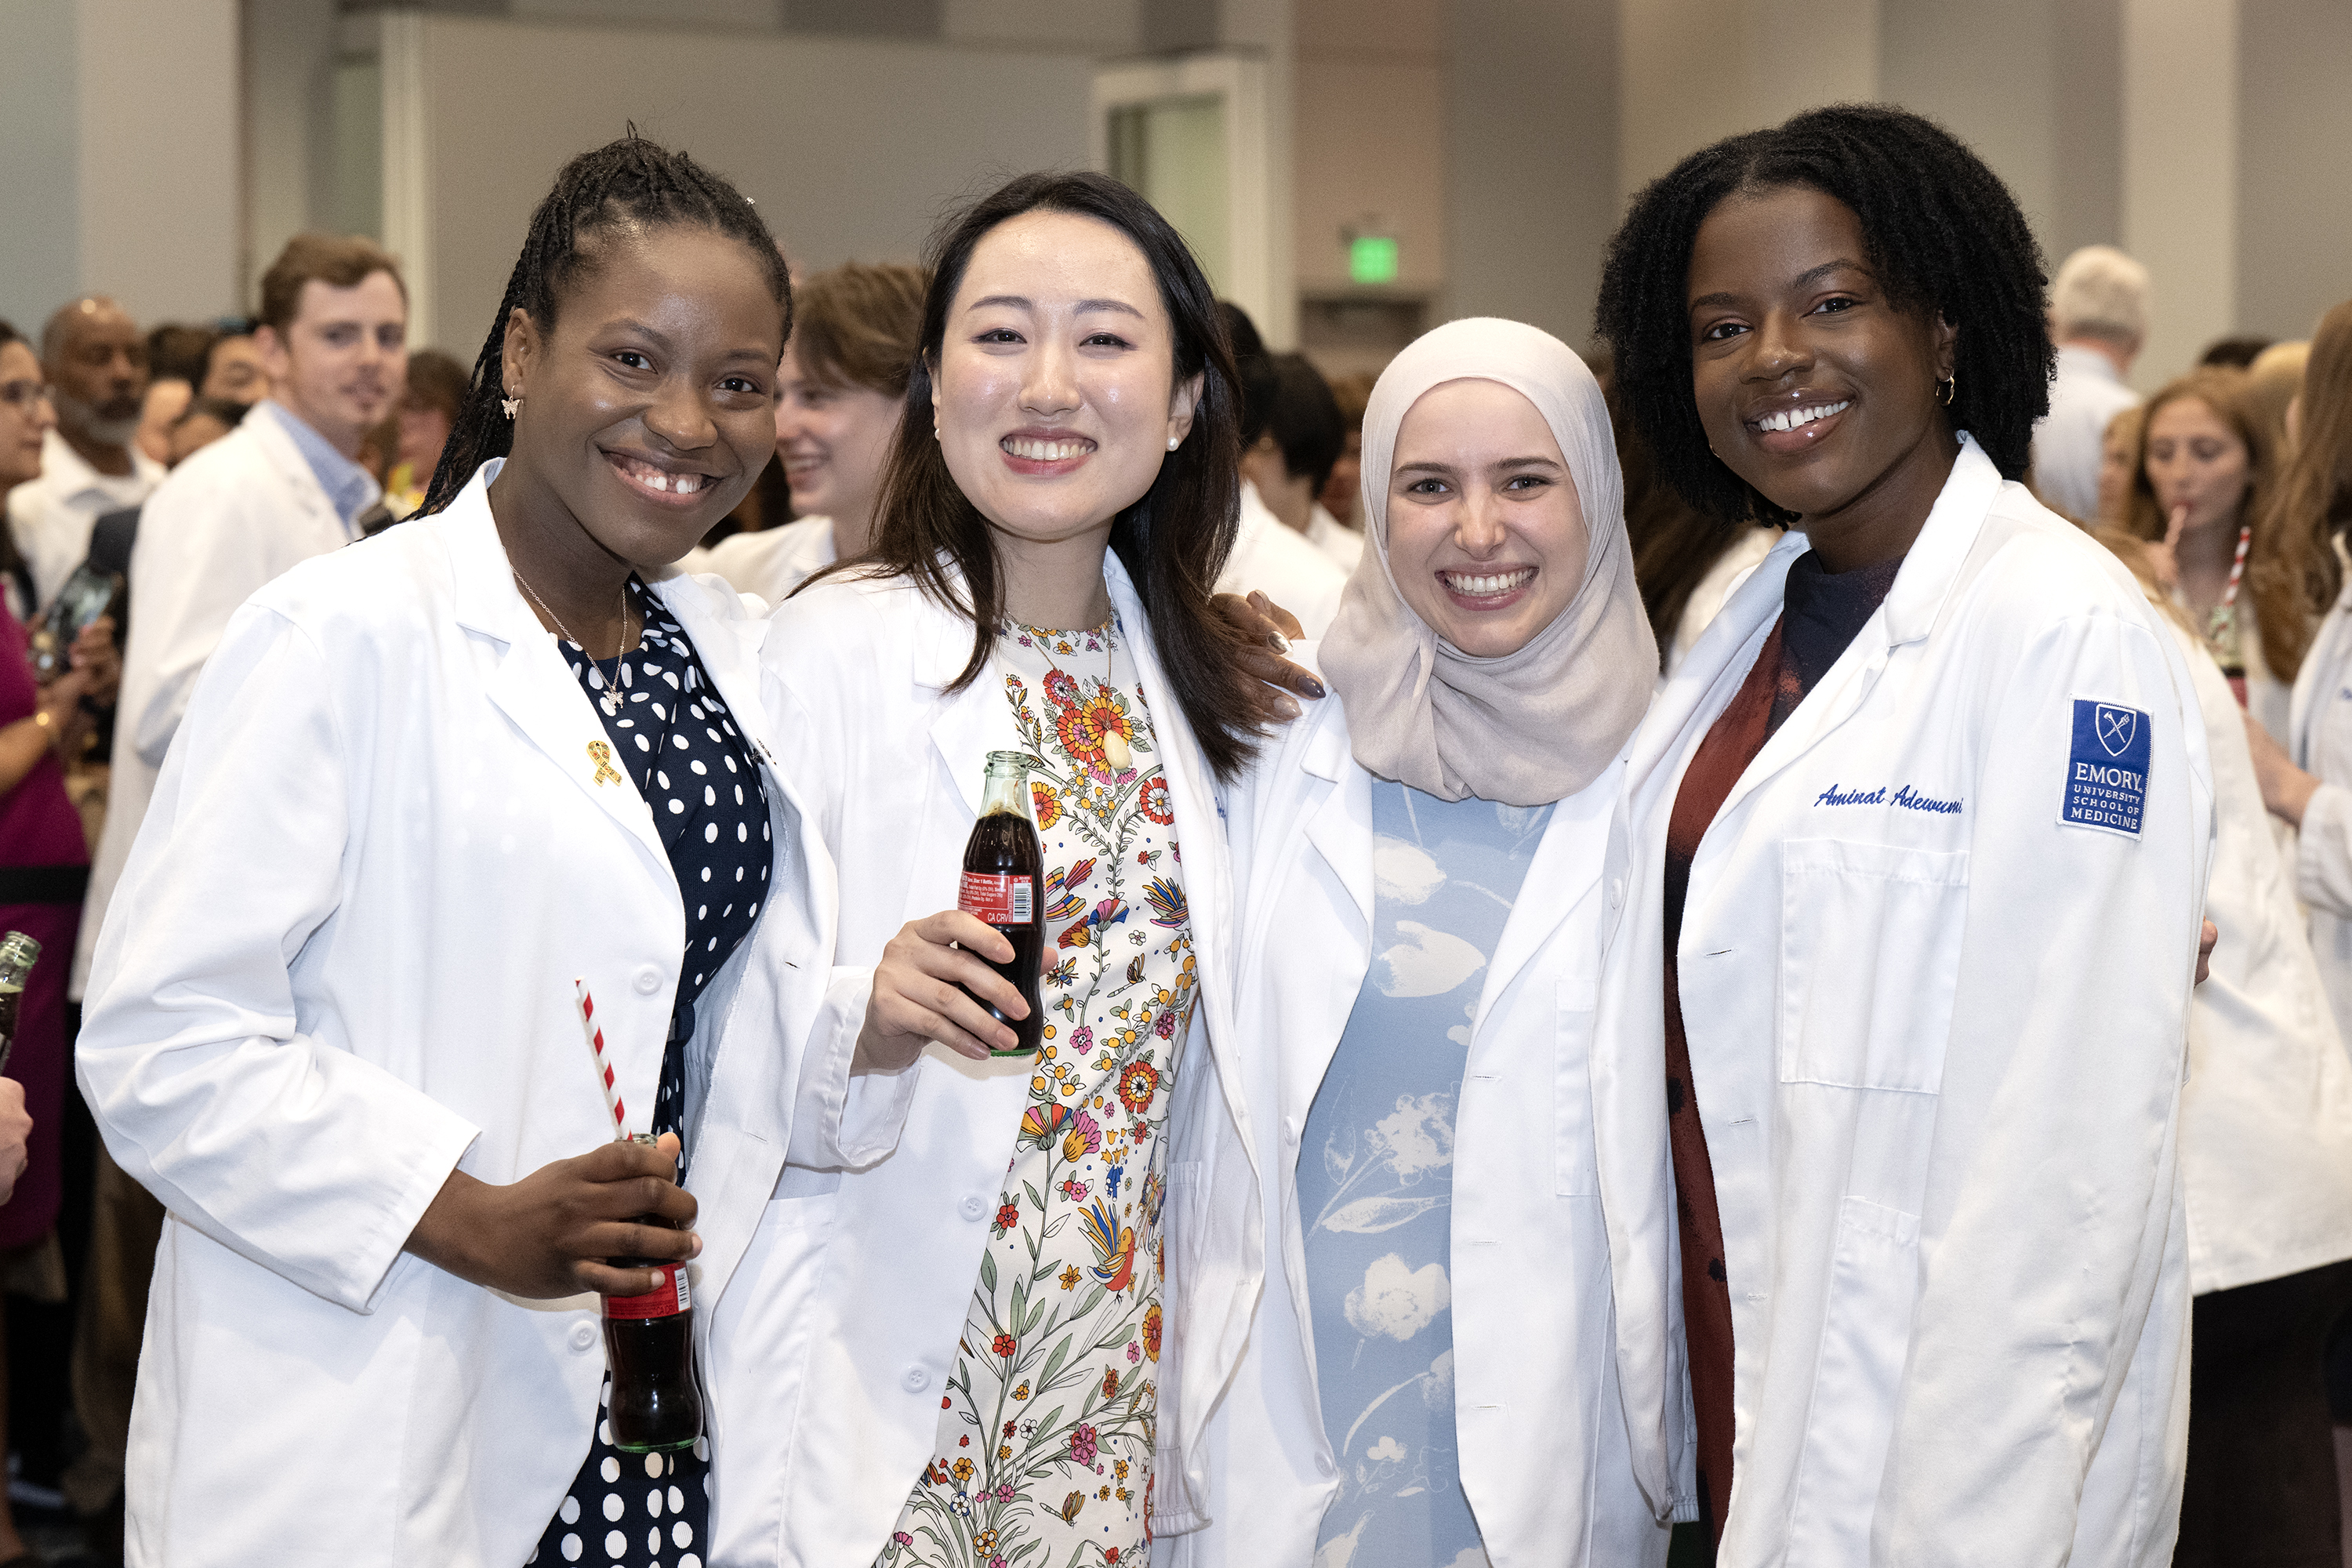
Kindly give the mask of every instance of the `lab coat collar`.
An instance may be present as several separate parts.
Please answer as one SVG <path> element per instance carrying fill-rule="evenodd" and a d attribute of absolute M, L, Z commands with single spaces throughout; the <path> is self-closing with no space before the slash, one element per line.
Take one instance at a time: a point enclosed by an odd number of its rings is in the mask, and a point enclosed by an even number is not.
<path fill-rule="evenodd" d="M 1350 894 L 1369 931 L 1374 914 L 1374 858 L 1370 832 L 1370 773 L 1354 762 L 1339 699 L 1327 696 L 1308 721 L 1318 725 L 1300 764 L 1306 773 L 1335 785 L 1314 809 L 1306 825 L 1306 837 Z"/>
<path fill-rule="evenodd" d="M 2296 766 L 2310 770 L 2313 719 L 2324 705 L 2327 689 L 2335 684 L 2345 661 L 2345 644 L 2352 627 L 2352 580 L 2348 580 L 2332 612 L 2323 622 L 2316 638 L 2304 658 L 2292 691 L 2287 748 Z"/>
<path fill-rule="evenodd" d="M 610 743 L 604 727 L 556 647 L 521 595 L 488 506 L 486 489 L 502 465 L 502 458 L 486 462 L 443 514 L 414 525 L 436 528 L 448 552 L 457 622 L 464 628 L 504 645 L 504 652 L 486 685 L 488 697 L 553 763 L 640 844 L 669 882 L 667 856 L 655 829 L 650 810 L 625 767 L 601 773 L 591 746 Z"/>
<path fill-rule="evenodd" d="M 139 449 L 134 443 L 129 449 L 133 473 L 126 476 L 105 476 L 90 466 L 54 427 L 43 434 L 39 484 L 62 505 L 105 509 L 121 505 L 121 493 L 124 486 L 133 484 L 150 492 L 165 478 L 166 469 Z"/>
<path fill-rule="evenodd" d="M 1727 816 L 1744 798 L 1842 725 L 1862 704 L 1886 667 L 1893 648 L 1925 638 L 1941 616 L 2003 480 L 1971 437 L 1963 431 L 1954 467 L 1880 606 L 1822 679 L 1765 744 L 1721 806 L 1717 819 Z M 1786 567 L 1783 563 L 1775 588 L 1785 584 Z M 1801 534 L 1790 537 L 1807 548 Z M 1774 615 L 1781 595 L 1776 590 Z"/>
<path fill-rule="evenodd" d="M 247 417 L 231 436 L 247 437 L 258 447 L 270 468 L 279 475 L 296 503 L 315 521 L 333 528 L 348 540 L 357 540 L 358 532 L 338 510 L 319 480 L 313 468 L 283 426 L 273 417 Z"/>

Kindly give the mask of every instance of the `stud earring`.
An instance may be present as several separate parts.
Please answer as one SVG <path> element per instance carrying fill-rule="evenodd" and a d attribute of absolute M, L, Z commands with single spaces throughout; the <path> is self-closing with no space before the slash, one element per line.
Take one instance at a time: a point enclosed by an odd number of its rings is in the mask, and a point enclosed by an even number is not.
<path fill-rule="evenodd" d="M 505 416 L 511 421 L 517 416 L 522 399 L 519 396 L 509 396 L 501 398 L 501 407 Z"/>
<path fill-rule="evenodd" d="M 1176 451 L 1181 444 L 1181 437 L 1171 437 L 1167 444 L 1167 449 L 1171 452 Z"/>

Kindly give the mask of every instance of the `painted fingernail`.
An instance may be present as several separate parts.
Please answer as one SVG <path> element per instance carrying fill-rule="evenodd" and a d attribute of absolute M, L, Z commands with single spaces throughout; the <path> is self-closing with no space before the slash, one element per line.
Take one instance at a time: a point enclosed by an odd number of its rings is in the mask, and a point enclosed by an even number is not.
<path fill-rule="evenodd" d="M 1286 694 L 1278 696 L 1276 704 L 1276 710 L 1278 716 L 1286 721 L 1295 720 L 1300 716 L 1302 710 L 1297 702 Z"/>
<path fill-rule="evenodd" d="M 1290 647 L 1289 642 L 1281 634 L 1270 634 L 1267 640 L 1270 647 L 1278 654 L 1286 655 Z"/>
<path fill-rule="evenodd" d="M 1312 696 L 1319 700 L 1327 695 L 1325 687 L 1321 681 L 1310 676 L 1306 678 L 1306 684 L 1310 689 Z"/>

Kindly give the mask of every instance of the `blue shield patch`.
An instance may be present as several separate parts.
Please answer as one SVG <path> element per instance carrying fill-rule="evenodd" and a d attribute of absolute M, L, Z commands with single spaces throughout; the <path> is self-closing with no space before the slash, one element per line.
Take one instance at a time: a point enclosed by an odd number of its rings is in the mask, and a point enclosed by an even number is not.
<path fill-rule="evenodd" d="M 2060 821 L 2134 837 L 2140 833 L 2151 749 L 2150 725 L 2146 712 L 2118 704 L 2078 699 L 2074 703 L 2072 738 Z"/>

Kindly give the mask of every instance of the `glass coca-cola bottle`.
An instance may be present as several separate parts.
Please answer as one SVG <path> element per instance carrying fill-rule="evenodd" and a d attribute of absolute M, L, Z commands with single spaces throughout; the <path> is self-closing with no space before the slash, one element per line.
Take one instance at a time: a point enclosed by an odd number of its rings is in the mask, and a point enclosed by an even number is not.
<path fill-rule="evenodd" d="M 611 1382 L 607 1415 L 612 1446 L 632 1454 L 689 1448 L 703 1434 L 703 1409 L 694 1367 L 693 1309 L 687 1262 L 624 1257 L 608 1260 L 615 1268 L 659 1269 L 662 1282 L 651 1291 L 632 1297 L 604 1297 L 604 1325 Z M 671 1222 L 651 1214 L 638 1215 L 632 1223 L 667 1228 Z M 650 1146 L 657 1141 L 651 1135 L 636 1134 L 627 1141 Z"/>
<path fill-rule="evenodd" d="M 41 952 L 41 944 L 25 932 L 11 931 L 0 942 L 0 1069 L 5 1069 L 16 1034 L 21 999 L 30 972 Z"/>
<path fill-rule="evenodd" d="M 1027 1005 L 1027 1016 L 1016 1019 L 976 996 L 993 1017 L 1014 1030 L 1018 1043 L 1009 1049 L 992 1050 L 996 1056 L 1018 1056 L 1035 1052 L 1041 1044 L 1044 1012 L 1039 985 L 1044 935 L 1043 856 L 1027 785 L 1028 755 L 1018 752 L 989 752 L 981 814 L 968 840 L 962 866 L 959 908 L 993 927 L 1012 943 L 1013 958 L 1006 963 L 982 960 L 1017 989 Z"/>

